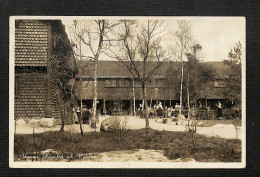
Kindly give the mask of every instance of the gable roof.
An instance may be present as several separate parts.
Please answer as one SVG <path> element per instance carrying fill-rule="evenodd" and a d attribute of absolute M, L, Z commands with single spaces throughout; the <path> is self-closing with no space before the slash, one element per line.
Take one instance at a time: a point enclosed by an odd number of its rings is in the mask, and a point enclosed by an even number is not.
<path fill-rule="evenodd" d="M 98 62 L 98 77 L 101 78 L 107 78 L 105 77 L 111 78 L 116 77 L 121 78 L 128 77 L 132 77 L 132 76 L 128 69 L 119 61 L 105 61 L 101 60 L 99 61 Z M 92 61 L 77 61 L 77 65 L 79 66 L 78 70 L 79 72 L 76 77 L 78 78 L 82 76 L 83 77 L 89 77 L 94 75 L 94 62 Z M 164 62 L 158 69 L 155 73 L 155 75 L 160 76 L 165 76 L 168 70 L 172 70 L 180 68 L 180 62 Z M 199 64 L 207 64 L 211 65 L 216 72 L 216 77 L 221 77 L 225 76 L 225 73 L 229 70 L 229 66 L 224 64 L 223 62 L 203 62 Z M 142 67 L 142 62 L 137 62 L 139 67 Z M 155 61 L 154 64 L 149 64 L 151 65 L 155 65 Z M 152 63 L 151 61 L 147 64 Z"/>

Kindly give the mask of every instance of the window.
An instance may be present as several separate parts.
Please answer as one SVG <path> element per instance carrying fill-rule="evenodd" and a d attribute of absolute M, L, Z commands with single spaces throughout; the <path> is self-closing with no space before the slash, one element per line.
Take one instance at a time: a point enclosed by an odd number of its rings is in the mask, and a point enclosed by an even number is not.
<path fill-rule="evenodd" d="M 224 81 L 225 80 L 217 79 L 216 78 L 214 85 L 216 88 L 221 88 L 226 87 L 226 85 Z"/>
<path fill-rule="evenodd" d="M 116 87 L 116 80 L 111 80 L 111 85 L 112 87 Z"/>
<path fill-rule="evenodd" d="M 130 80 L 125 80 L 124 85 L 126 87 L 130 87 Z"/>
<path fill-rule="evenodd" d="M 106 80 L 106 87 L 116 87 L 116 80 Z"/>
<path fill-rule="evenodd" d="M 120 87 L 129 87 L 129 80 L 125 79 L 119 79 L 121 80 L 117 80 L 117 86 Z"/>

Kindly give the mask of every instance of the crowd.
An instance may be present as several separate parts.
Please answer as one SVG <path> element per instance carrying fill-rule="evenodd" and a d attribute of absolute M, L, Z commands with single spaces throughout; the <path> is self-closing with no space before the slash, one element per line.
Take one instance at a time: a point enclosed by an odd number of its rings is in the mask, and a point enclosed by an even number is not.
<path fill-rule="evenodd" d="M 83 124 L 89 124 L 90 121 L 92 117 L 92 111 L 93 113 L 92 109 L 88 109 L 83 107 L 82 109 L 79 107 L 74 107 L 72 108 L 73 112 L 73 119 L 75 123 L 79 123 L 80 118 L 81 120 L 81 115 L 82 117 Z"/>
<path fill-rule="evenodd" d="M 148 108 L 149 119 L 150 118 L 160 117 L 159 118 L 165 117 L 163 118 L 177 117 L 177 116 L 180 112 L 181 107 L 180 106 L 177 102 L 175 106 L 176 107 L 171 107 L 163 106 L 161 102 L 158 103 L 160 104 L 149 107 Z M 143 117 L 145 116 L 144 109 L 142 104 L 140 104 L 136 114 L 139 117 Z"/>
<path fill-rule="evenodd" d="M 161 102 L 159 102 L 159 104 L 152 107 L 148 107 L 148 110 L 149 118 L 156 118 L 154 117 L 161 118 L 168 118 L 177 117 L 180 113 L 185 116 L 185 118 L 197 119 L 199 115 L 199 111 L 202 110 L 206 111 L 206 112 L 209 117 L 210 109 L 209 107 L 203 107 L 201 104 L 199 108 L 195 108 L 195 107 L 193 104 L 188 112 L 188 108 L 186 108 L 186 109 L 182 107 L 177 103 L 176 103 L 175 107 L 169 107 L 165 106 L 163 107 Z M 224 115 L 222 114 L 223 108 L 221 102 L 218 102 L 216 105 L 216 118 L 220 118 L 219 119 Z M 145 117 L 144 108 L 142 104 L 140 104 L 138 109 L 137 110 L 137 116 L 140 117 Z"/>
<path fill-rule="evenodd" d="M 181 108 L 181 107 L 177 102 L 175 106 L 176 107 L 171 107 L 163 106 L 161 102 L 158 103 L 160 104 L 148 107 L 148 117 L 151 118 L 168 118 L 177 117 L 180 113 L 181 112 L 185 117 L 186 119 L 188 116 L 188 110 L 184 112 L 184 109 L 180 110 Z M 74 107 L 72 108 L 73 112 L 73 119 L 75 123 L 79 123 L 79 120 L 82 120 L 84 124 L 89 124 L 92 118 L 92 112 L 93 112 L 92 108 L 88 109 L 85 107 L 82 108 L 82 111 L 80 107 Z M 144 105 L 140 104 L 139 107 L 136 112 L 136 116 L 141 118 L 145 117 Z M 193 104 L 190 110 L 189 115 L 190 119 L 195 119 L 197 115 L 198 111 L 198 110 Z M 222 105 L 219 101 L 217 105 L 217 108 L 216 117 L 221 119 L 222 115 Z"/>

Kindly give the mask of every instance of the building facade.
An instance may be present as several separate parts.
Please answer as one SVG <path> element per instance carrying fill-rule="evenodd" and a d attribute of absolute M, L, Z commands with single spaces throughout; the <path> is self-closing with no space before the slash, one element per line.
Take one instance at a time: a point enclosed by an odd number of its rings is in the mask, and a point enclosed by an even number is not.
<path fill-rule="evenodd" d="M 64 27 L 60 20 L 51 20 L 47 21 L 43 20 L 16 20 L 15 23 L 15 119 L 23 118 L 27 119 L 34 118 L 52 118 L 59 119 L 61 116 L 61 110 L 59 106 L 60 93 L 65 90 L 61 90 L 57 83 L 66 83 L 69 78 L 63 76 L 67 74 L 76 72 L 75 65 L 71 64 L 71 63 L 75 62 L 70 44 Z M 60 72 L 61 68 L 65 68 L 66 74 Z"/>
<path fill-rule="evenodd" d="M 116 104 L 119 104 L 121 108 L 129 113 L 139 108 L 143 101 L 142 86 L 138 79 L 133 77 L 125 67 L 117 61 L 98 61 L 98 83 L 97 88 L 98 98 L 98 103 L 97 107 L 101 113 L 104 113 L 106 107 L 106 113 L 114 109 Z M 147 84 L 147 95 L 148 105 L 151 106 L 158 104 L 160 101 L 164 106 L 171 107 L 180 102 L 180 75 L 171 76 L 167 75 L 169 69 L 178 68 L 178 64 L 173 62 L 169 62 L 162 65 L 155 74 L 149 81 Z M 197 107 L 204 106 L 211 106 L 213 109 L 217 101 L 225 102 L 226 100 L 224 93 L 225 85 L 223 85 L 223 79 L 221 79 L 229 67 L 223 65 L 221 62 L 212 62 L 210 63 L 206 63 L 212 66 L 216 73 L 213 80 L 206 83 L 205 90 L 199 90 L 196 100 L 190 100 L 190 103 Z M 76 93 L 79 101 L 82 99 L 83 104 L 90 108 L 92 107 L 93 95 L 93 78 L 94 66 L 93 62 L 87 62 L 83 64 L 89 66 L 84 68 L 84 70 L 79 71 L 76 80 Z M 183 92 L 184 107 L 187 102 L 186 87 Z"/>

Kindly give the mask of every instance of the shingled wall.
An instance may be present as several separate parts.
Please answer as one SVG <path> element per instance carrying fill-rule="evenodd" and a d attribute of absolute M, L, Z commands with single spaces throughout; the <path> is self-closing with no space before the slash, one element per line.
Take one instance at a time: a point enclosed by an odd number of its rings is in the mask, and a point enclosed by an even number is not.
<path fill-rule="evenodd" d="M 37 72 L 31 72 L 29 73 L 17 73 L 16 76 L 17 82 L 19 82 L 19 90 L 17 94 L 16 92 L 15 103 L 15 117 L 18 118 L 37 118 L 44 117 L 45 115 L 46 92 L 46 74 Z"/>
<path fill-rule="evenodd" d="M 47 24 L 41 21 L 29 20 L 17 20 L 16 22 L 15 35 L 15 65 L 18 66 L 46 66 L 47 64 Z"/>
<path fill-rule="evenodd" d="M 15 75 L 16 80 L 15 85 L 16 89 L 15 98 L 15 118 L 41 118 L 45 117 L 47 94 L 48 91 L 47 84 L 48 73 L 50 73 L 50 85 L 51 109 L 51 116 L 57 120 L 59 120 L 61 116 L 61 112 L 59 105 L 57 91 L 57 64 L 64 62 L 65 63 L 74 58 L 73 55 L 68 53 L 71 49 L 69 40 L 61 21 L 57 20 L 51 20 L 47 21 L 43 20 L 15 20 Z M 56 41 L 54 36 L 62 38 L 61 42 L 67 46 L 64 51 L 57 50 L 55 47 Z M 64 65 L 70 71 L 74 69 Z"/>
<path fill-rule="evenodd" d="M 47 24 L 43 22 L 32 20 L 17 20 L 15 25 L 15 53 L 16 79 L 19 85 L 18 91 L 15 96 L 15 118 L 36 118 L 45 117 L 46 93 L 47 88 L 46 85 L 46 77 L 47 55 Z"/>
<path fill-rule="evenodd" d="M 59 96 L 57 93 L 57 80 L 56 82 L 57 73 L 56 68 L 57 70 L 56 63 L 57 63 L 55 58 L 53 57 L 52 56 L 50 62 L 51 78 L 51 90 L 52 106 L 51 104 L 52 110 L 52 114 L 53 118 L 58 119 L 61 117 L 61 114 L 59 106 L 60 102 L 59 104 L 58 99 L 57 97 Z"/>

